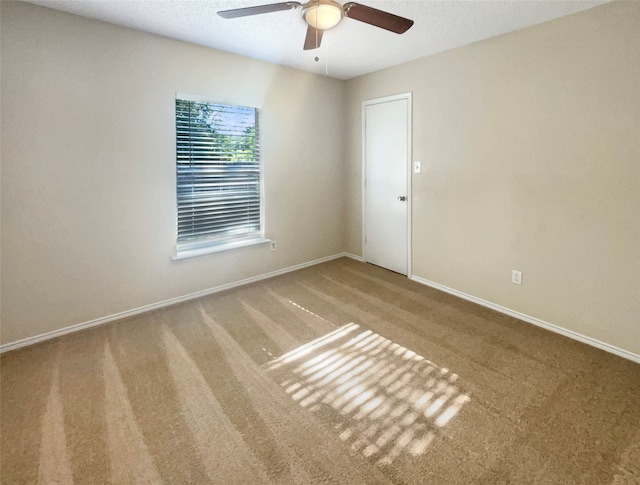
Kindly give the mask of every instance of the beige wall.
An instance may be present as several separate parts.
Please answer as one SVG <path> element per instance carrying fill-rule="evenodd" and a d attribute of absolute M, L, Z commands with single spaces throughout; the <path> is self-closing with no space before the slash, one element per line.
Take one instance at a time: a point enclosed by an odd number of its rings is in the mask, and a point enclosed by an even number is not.
<path fill-rule="evenodd" d="M 361 255 L 361 101 L 407 91 L 413 92 L 413 159 L 422 162 L 422 174 L 413 174 L 412 254 L 414 275 L 599 340 L 640 355 L 640 28 L 640 2 L 617 2 L 349 81 L 347 85 L 349 140 L 348 150 L 346 250 Z M 523 271 L 524 284 L 518 287 L 510 282 L 512 268 Z"/>
<path fill-rule="evenodd" d="M 6 343 L 328 256 L 343 251 L 343 219 L 342 196 L 344 82 L 329 79 L 26 4 L 2 1 L 1 76 L 2 132 L 2 274 L 1 342 Z M 266 233 L 279 244 L 274 253 L 265 245 L 175 262 L 171 260 L 175 243 L 175 148 L 174 101 L 176 92 L 210 96 L 221 101 L 255 103 L 263 106 L 262 140 L 266 186 Z"/>
<path fill-rule="evenodd" d="M 7 343 L 345 251 L 361 255 L 361 189 L 360 117 L 362 100 L 403 92 L 413 91 L 413 159 L 423 161 L 423 174 L 413 176 L 413 274 L 640 355 L 640 47 L 640 3 L 621 1 L 346 82 L 333 80 L 25 4 L 2 2 L 1 139 L 2 174 L 1 343 Z M 263 105 L 267 235 L 278 241 L 276 253 L 264 245 L 174 263 L 175 213 L 175 153 L 173 105 L 175 91 Z M 524 285 L 510 284 L 511 269 L 524 271 Z"/>

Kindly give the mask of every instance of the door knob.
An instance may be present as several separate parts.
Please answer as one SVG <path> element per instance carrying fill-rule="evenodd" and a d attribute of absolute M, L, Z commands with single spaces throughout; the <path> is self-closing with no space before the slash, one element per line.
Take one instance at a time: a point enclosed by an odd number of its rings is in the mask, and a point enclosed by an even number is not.
<path fill-rule="evenodd" d="M 404 201 L 406 200 L 406 196 L 398 196 L 398 200 L 400 201 Z"/>

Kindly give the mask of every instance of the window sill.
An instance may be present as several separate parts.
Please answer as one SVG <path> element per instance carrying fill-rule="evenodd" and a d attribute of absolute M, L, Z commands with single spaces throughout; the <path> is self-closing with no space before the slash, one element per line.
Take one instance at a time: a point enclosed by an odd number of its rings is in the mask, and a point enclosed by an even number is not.
<path fill-rule="evenodd" d="M 233 241 L 229 241 L 198 248 L 177 250 L 172 258 L 174 261 L 196 257 L 214 253 L 222 252 L 245 247 L 264 244 L 271 242 L 269 238 L 257 237 L 259 238 L 244 239 Z"/>

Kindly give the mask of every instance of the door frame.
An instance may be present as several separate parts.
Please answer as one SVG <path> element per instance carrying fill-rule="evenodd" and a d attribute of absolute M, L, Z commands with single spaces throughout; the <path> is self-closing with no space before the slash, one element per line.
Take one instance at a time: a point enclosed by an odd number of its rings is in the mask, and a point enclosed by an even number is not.
<path fill-rule="evenodd" d="M 361 182 L 362 204 L 362 250 L 363 260 L 367 263 L 366 244 L 366 170 L 367 166 L 366 159 L 366 110 L 367 106 L 405 99 L 407 100 L 407 158 L 405 166 L 407 190 L 407 218 L 406 222 L 407 232 L 407 278 L 412 274 L 412 241 L 411 237 L 412 221 L 412 140 L 412 92 L 407 92 L 363 101 L 361 111 L 362 149 L 362 171 Z"/>

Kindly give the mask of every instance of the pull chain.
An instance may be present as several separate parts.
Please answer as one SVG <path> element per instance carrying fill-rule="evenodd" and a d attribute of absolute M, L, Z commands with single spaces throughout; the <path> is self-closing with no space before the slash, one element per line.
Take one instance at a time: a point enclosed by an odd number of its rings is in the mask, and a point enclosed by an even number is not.
<path fill-rule="evenodd" d="M 324 37 L 324 41 L 325 59 L 325 76 L 327 77 L 329 76 L 328 61 L 328 43 L 325 35 Z M 316 47 L 318 44 L 318 32 L 317 28 L 315 33 L 316 37 Z M 317 62 L 321 59 L 317 56 L 315 56 L 314 59 Z"/>
<path fill-rule="evenodd" d="M 328 65 L 328 43 L 326 38 L 324 43 L 325 47 L 325 76 L 327 77 L 329 76 Z"/>

